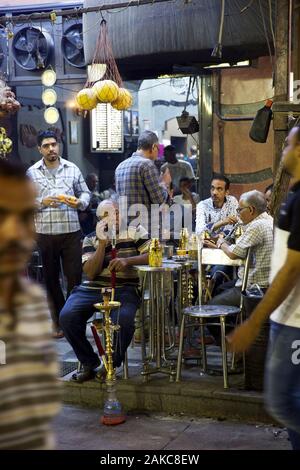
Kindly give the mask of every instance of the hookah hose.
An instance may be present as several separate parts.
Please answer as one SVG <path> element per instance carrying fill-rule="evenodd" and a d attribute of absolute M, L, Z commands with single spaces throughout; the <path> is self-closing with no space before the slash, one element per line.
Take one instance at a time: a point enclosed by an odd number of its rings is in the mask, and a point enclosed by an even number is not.
<path fill-rule="evenodd" d="M 107 371 L 107 363 L 104 349 L 103 348 L 101 341 L 96 329 L 95 325 L 92 324 L 90 325 L 94 339 L 96 345 L 100 356 Z"/>
<path fill-rule="evenodd" d="M 112 260 L 116 258 L 117 257 L 116 240 L 116 233 L 115 226 L 113 226 L 112 237 L 112 243 L 111 258 Z M 116 282 L 116 272 L 114 269 L 111 274 L 111 285 L 112 291 L 111 300 L 114 301 L 115 292 Z"/>

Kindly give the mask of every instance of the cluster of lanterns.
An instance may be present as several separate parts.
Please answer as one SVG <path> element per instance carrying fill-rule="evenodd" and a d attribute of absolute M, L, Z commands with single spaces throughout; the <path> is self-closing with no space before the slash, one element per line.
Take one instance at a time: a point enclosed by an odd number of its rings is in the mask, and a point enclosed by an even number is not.
<path fill-rule="evenodd" d="M 11 152 L 12 148 L 12 141 L 9 137 L 8 139 L 5 128 L 1 127 L 0 128 L 0 158 L 6 158 L 6 155 Z"/>
<path fill-rule="evenodd" d="M 112 107 L 118 110 L 125 110 L 131 107 L 133 102 L 133 98 L 131 94 L 128 90 L 124 88 L 120 88 L 113 80 L 98 80 L 92 87 L 88 88 L 84 88 L 78 92 L 76 99 L 78 105 L 80 109 L 85 111 L 89 111 L 95 108 L 98 103 L 110 103 Z"/>
<path fill-rule="evenodd" d="M 41 81 L 45 88 L 42 94 L 42 101 L 46 108 L 44 112 L 44 118 L 47 123 L 52 125 L 56 123 L 59 119 L 59 113 L 58 109 L 54 106 L 57 100 L 57 95 L 56 91 L 52 88 L 56 81 L 56 75 L 55 71 L 51 69 L 46 69 L 43 73 L 41 77 Z"/>

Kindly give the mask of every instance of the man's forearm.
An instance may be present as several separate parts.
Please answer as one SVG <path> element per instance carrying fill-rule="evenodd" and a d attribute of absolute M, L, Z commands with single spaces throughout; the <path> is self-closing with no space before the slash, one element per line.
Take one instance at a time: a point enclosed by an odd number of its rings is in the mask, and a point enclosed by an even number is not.
<path fill-rule="evenodd" d="M 230 259 L 234 260 L 238 258 L 238 256 L 233 253 L 230 248 L 230 244 L 229 246 L 226 242 L 223 242 L 220 247 L 220 248 Z"/>
<path fill-rule="evenodd" d="M 285 265 L 284 265 L 280 271 L 277 274 L 262 300 L 252 314 L 250 320 L 259 326 L 281 305 L 288 296 L 295 286 L 300 276 L 299 269 L 292 269 Z"/>
<path fill-rule="evenodd" d="M 100 240 L 96 252 L 84 263 L 83 270 L 90 280 L 93 280 L 102 270 L 105 253 L 106 241 Z"/>
<path fill-rule="evenodd" d="M 126 259 L 128 266 L 141 265 L 143 265 L 148 264 L 149 254 L 147 253 L 144 254 L 132 257 L 126 258 Z"/>

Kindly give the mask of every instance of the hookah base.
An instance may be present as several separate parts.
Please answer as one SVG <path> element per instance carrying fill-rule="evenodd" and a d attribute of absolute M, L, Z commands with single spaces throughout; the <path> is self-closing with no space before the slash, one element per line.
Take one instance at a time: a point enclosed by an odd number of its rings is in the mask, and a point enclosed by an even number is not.
<path fill-rule="evenodd" d="M 126 420 L 126 416 L 121 414 L 119 415 L 115 415 L 111 416 L 109 415 L 105 415 L 101 416 L 100 420 L 101 424 L 106 425 L 118 425 L 124 423 Z"/>

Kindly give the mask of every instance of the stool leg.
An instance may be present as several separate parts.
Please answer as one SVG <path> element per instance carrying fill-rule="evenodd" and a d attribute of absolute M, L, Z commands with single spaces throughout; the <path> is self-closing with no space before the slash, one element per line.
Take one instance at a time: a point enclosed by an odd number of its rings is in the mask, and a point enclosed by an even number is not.
<path fill-rule="evenodd" d="M 225 335 L 226 335 L 225 324 L 225 317 L 221 316 L 220 318 L 221 336 L 222 356 L 223 377 L 224 385 L 224 389 L 228 389 L 228 379 L 227 360 L 227 353 Z"/>
<path fill-rule="evenodd" d="M 201 343 L 202 361 L 202 368 L 204 373 L 206 373 L 207 369 L 207 365 L 206 348 L 205 342 L 204 327 L 204 322 L 203 318 L 201 318 L 199 319 L 200 325 L 200 331 Z"/>
<path fill-rule="evenodd" d="M 126 351 L 124 360 L 123 365 L 123 378 L 126 380 L 128 380 L 129 377 L 128 372 L 128 358 L 127 351 Z"/>
<path fill-rule="evenodd" d="M 177 382 L 179 382 L 181 378 L 182 357 L 183 351 L 184 330 L 185 328 L 185 315 L 182 315 L 181 325 L 180 329 L 179 346 L 177 362 L 176 381 Z"/>

